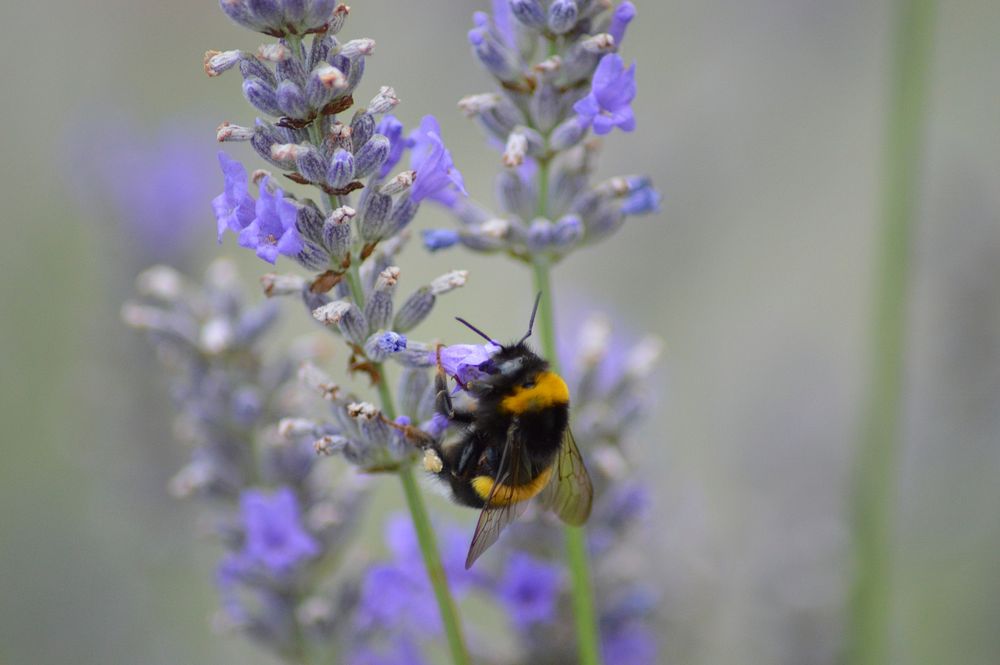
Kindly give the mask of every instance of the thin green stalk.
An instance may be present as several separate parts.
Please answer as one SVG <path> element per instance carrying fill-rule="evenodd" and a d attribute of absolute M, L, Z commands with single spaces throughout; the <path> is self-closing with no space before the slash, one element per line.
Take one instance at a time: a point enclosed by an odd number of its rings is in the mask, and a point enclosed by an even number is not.
<path fill-rule="evenodd" d="M 580 665 L 599 665 L 601 661 L 598 626 L 591 583 L 585 533 L 584 528 L 568 526 L 564 527 L 567 561 L 571 577 L 572 595 L 579 661 Z M 555 340 L 555 330 L 550 279 L 550 265 L 543 259 L 536 259 L 533 264 L 535 290 L 542 293 L 536 324 L 544 355 L 555 371 L 559 372 L 559 366 Z"/>
<path fill-rule="evenodd" d="M 457 665 L 470 665 L 471 661 L 465 643 L 457 610 L 451 595 L 432 525 L 412 468 L 409 464 L 403 464 L 398 472 L 421 552 L 438 605 L 453 663 Z M 393 398 L 385 378 L 384 369 L 380 363 L 375 363 L 375 369 L 379 379 L 377 385 L 383 414 L 392 421 L 396 418 L 396 410 Z M 357 264 L 353 263 L 345 275 L 355 302 L 363 309 L 365 301 Z"/>
<path fill-rule="evenodd" d="M 892 534 L 897 465 L 902 426 L 903 375 L 910 254 L 913 235 L 926 102 L 926 83 L 935 9 L 935 0 L 899 0 L 896 13 L 891 86 L 887 111 L 887 138 L 885 146 L 880 241 L 875 272 L 874 309 L 870 345 L 870 374 L 861 436 L 856 460 L 853 514 L 855 570 L 851 600 L 848 645 L 849 662 L 855 665 L 880 665 L 891 661 Z"/>

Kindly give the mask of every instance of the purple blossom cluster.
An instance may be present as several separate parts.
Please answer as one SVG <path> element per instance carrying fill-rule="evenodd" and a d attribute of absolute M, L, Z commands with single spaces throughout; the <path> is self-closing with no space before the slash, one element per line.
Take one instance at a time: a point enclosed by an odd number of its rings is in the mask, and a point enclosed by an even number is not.
<path fill-rule="evenodd" d="M 631 105 L 636 95 L 635 64 L 626 65 L 619 53 L 628 25 L 636 16 L 635 6 L 627 0 L 613 7 L 610 2 L 571 0 L 495 0 L 492 15 L 477 12 L 468 38 L 475 56 L 496 81 L 496 91 L 467 96 L 459 102 L 460 109 L 480 122 L 491 141 L 503 146 L 496 186 L 499 212 L 462 198 L 445 202 L 461 224 L 457 229 L 433 229 L 424 232 L 424 245 L 433 252 L 459 244 L 480 252 L 503 252 L 526 261 L 555 262 L 582 245 L 593 243 L 617 230 L 626 218 L 658 211 L 659 195 L 646 177 L 622 176 L 594 184 L 590 183 L 599 142 L 587 139 L 588 134 L 607 135 L 615 128 L 630 133 L 637 125 Z"/>

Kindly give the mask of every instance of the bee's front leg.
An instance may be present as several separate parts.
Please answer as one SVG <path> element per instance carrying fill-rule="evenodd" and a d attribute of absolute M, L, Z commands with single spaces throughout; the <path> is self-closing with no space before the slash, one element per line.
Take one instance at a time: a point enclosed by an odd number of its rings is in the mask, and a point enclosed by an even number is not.
<path fill-rule="evenodd" d="M 474 413 L 470 410 L 456 410 L 454 406 L 448 386 L 447 377 L 440 360 L 440 351 L 441 345 L 438 345 L 437 352 L 437 371 L 435 377 L 435 410 L 446 417 L 449 421 L 468 424 L 474 421 Z"/>

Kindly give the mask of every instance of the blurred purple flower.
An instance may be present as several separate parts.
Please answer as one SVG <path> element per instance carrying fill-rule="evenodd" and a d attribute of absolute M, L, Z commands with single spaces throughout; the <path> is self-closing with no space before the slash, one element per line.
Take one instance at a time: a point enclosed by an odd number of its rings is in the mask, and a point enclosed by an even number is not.
<path fill-rule="evenodd" d="M 574 104 L 574 110 L 586 121 L 593 124 L 594 132 L 599 135 L 607 134 L 616 126 L 628 133 L 635 128 L 635 120 L 630 104 L 636 95 L 635 72 L 635 62 L 626 70 L 623 61 L 617 54 L 608 54 L 602 58 L 593 76 L 591 92 Z"/>
<path fill-rule="evenodd" d="M 604 662 L 608 665 L 651 665 L 656 662 L 657 650 L 655 635 L 651 629 L 637 622 L 627 622 L 610 631 L 605 631 L 602 635 L 602 650 Z"/>
<path fill-rule="evenodd" d="M 260 195 L 256 203 L 254 220 L 239 233 L 238 242 L 240 246 L 256 250 L 257 256 L 270 263 L 274 264 L 279 254 L 294 257 L 304 248 L 296 227 L 297 212 L 294 204 L 284 198 L 284 192 L 279 188 L 275 187 L 273 192 L 269 191 L 270 176 L 261 180 L 259 189 Z"/>
<path fill-rule="evenodd" d="M 262 565 L 271 572 L 279 575 L 286 574 L 302 561 L 316 555 L 319 551 L 319 546 L 313 537 L 302 527 L 297 498 L 290 488 L 283 486 L 270 495 L 257 490 L 245 490 L 241 496 L 241 511 L 245 529 L 245 546 L 240 556 L 245 561 Z"/>
<path fill-rule="evenodd" d="M 390 150 L 389 155 L 382 167 L 379 174 L 379 178 L 385 178 L 400 160 L 405 150 L 414 146 L 414 139 L 403 136 L 403 125 L 394 115 L 387 114 L 381 119 L 375 131 L 387 137 L 390 142 Z"/>
<path fill-rule="evenodd" d="M 109 219 L 120 226 L 119 236 L 132 243 L 142 262 L 157 261 L 181 263 L 200 242 L 207 214 L 206 208 L 214 193 L 213 160 L 214 150 L 199 138 L 204 123 L 196 120 L 177 120 L 160 127 L 141 127 L 119 117 L 113 123 L 90 119 L 70 128 L 67 141 L 70 149 L 66 175 L 68 187 L 93 218 Z"/>
<path fill-rule="evenodd" d="M 409 138 L 413 143 L 411 154 L 411 168 L 416 171 L 416 178 L 411 190 L 411 198 L 415 203 L 429 198 L 450 207 L 458 198 L 458 194 L 467 195 L 461 174 L 455 167 L 450 153 L 445 146 L 441 138 L 441 131 L 437 120 L 430 114 L 422 119 L 418 129 L 411 133 Z"/>
<path fill-rule="evenodd" d="M 248 190 L 248 177 L 246 169 L 240 162 L 229 157 L 225 152 L 220 150 L 218 154 L 218 160 L 224 175 L 224 191 L 212 200 L 212 205 L 217 221 L 217 228 L 218 240 L 221 244 L 223 233 L 228 229 L 238 234 L 254 220 L 256 203 Z"/>
<path fill-rule="evenodd" d="M 652 185 L 648 177 L 632 177 L 628 181 L 630 192 L 626 196 L 621 206 L 621 211 L 626 215 L 639 215 L 659 212 L 660 194 Z"/>
<path fill-rule="evenodd" d="M 562 569 L 521 552 L 515 552 L 509 558 L 504 572 L 497 586 L 497 597 L 507 609 L 517 628 L 523 631 L 536 623 L 552 621 L 555 617 L 559 595 L 562 585 Z"/>
<path fill-rule="evenodd" d="M 453 246 L 459 241 L 460 237 L 457 231 L 450 229 L 425 229 L 422 233 L 424 247 L 431 251 L 435 251 Z"/>
<path fill-rule="evenodd" d="M 392 556 L 391 561 L 372 565 L 365 574 L 361 587 L 361 596 L 356 616 L 359 629 L 367 630 L 381 626 L 390 626 L 413 630 L 417 634 L 429 632 L 436 634 L 442 629 L 434 593 L 427 575 L 419 545 L 412 523 L 408 518 L 396 515 L 388 520 L 385 531 L 385 539 Z M 443 566 L 453 595 L 460 596 L 479 580 L 478 574 L 464 569 L 467 541 L 464 533 L 456 529 L 445 529 L 438 537 Z"/>
<path fill-rule="evenodd" d="M 413 640 L 406 636 L 400 636 L 387 645 L 381 648 L 364 647 L 353 652 L 348 662 L 352 665 L 425 665 L 426 661 L 422 656 Z"/>

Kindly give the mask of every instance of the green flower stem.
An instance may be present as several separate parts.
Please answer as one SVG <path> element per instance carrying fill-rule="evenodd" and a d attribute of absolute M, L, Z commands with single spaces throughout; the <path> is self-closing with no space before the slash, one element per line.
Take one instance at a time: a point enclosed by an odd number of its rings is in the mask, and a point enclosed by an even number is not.
<path fill-rule="evenodd" d="M 412 466 L 404 462 L 398 472 L 421 552 L 438 605 L 453 663 L 457 665 L 470 665 L 471 661 L 465 643 L 457 610 L 450 591 L 431 522 L 420 492 Z M 382 411 L 385 417 L 394 420 L 397 414 L 392 395 L 385 378 L 385 372 L 381 363 L 374 363 L 378 379 L 377 388 L 380 398 Z M 359 307 L 364 307 L 364 294 L 361 286 L 358 264 L 353 262 L 345 275 L 353 298 Z"/>
<path fill-rule="evenodd" d="M 875 275 L 874 308 L 870 344 L 870 373 L 863 422 L 854 475 L 853 516 L 855 568 L 851 601 L 848 644 L 849 662 L 855 665 L 880 665 L 891 661 L 890 649 L 892 546 L 892 522 L 901 424 L 903 377 L 909 269 L 926 105 L 926 82 L 934 20 L 935 0 L 899 0 L 897 5 L 890 92 L 888 102 L 881 213 L 880 244 Z"/>
<path fill-rule="evenodd" d="M 567 561 L 571 576 L 573 605 L 578 648 L 579 664 L 584 665 L 599 665 L 601 661 L 598 626 L 590 577 L 585 531 L 582 527 L 565 526 L 564 530 Z M 542 292 L 536 325 L 541 341 L 543 353 L 555 371 L 560 371 L 555 340 L 555 330 L 550 279 L 550 265 L 543 259 L 536 259 L 533 263 L 534 285 L 537 292 Z M 540 172 L 546 172 L 543 167 Z"/>

